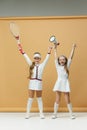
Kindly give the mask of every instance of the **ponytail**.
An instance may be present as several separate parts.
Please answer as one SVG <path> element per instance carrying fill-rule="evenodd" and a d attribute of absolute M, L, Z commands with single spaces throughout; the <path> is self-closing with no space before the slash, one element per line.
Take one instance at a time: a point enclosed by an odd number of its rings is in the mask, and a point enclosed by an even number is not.
<path fill-rule="evenodd" d="M 29 69 L 29 74 L 28 78 L 30 79 L 33 73 L 33 69 L 35 65 L 35 62 L 32 62 L 32 64 Z"/>

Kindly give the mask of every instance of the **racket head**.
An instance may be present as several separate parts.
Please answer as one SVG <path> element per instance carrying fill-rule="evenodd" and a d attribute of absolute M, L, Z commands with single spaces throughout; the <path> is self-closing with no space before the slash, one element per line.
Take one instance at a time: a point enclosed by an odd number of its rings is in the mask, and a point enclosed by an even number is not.
<path fill-rule="evenodd" d="M 18 25 L 14 22 L 10 22 L 10 30 L 13 36 L 17 39 L 19 39 L 19 38 L 20 32 L 19 34 L 19 29 Z"/>

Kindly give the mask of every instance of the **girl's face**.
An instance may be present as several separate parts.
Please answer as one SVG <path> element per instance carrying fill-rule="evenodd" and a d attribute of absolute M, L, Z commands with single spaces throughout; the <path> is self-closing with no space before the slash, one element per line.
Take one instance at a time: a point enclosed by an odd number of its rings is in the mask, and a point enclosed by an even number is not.
<path fill-rule="evenodd" d="M 37 57 L 35 57 L 34 60 L 35 63 L 38 64 L 40 63 L 41 58 Z"/>
<path fill-rule="evenodd" d="M 66 63 L 66 58 L 64 56 L 60 56 L 58 61 L 61 66 L 64 66 Z"/>

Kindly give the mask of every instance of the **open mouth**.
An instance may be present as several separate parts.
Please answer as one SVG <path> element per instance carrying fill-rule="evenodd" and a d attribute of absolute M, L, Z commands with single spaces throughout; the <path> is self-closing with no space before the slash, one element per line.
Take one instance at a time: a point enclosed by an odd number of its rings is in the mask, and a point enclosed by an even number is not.
<path fill-rule="evenodd" d="M 62 65 L 65 65 L 65 63 L 63 62 L 59 63 Z"/>

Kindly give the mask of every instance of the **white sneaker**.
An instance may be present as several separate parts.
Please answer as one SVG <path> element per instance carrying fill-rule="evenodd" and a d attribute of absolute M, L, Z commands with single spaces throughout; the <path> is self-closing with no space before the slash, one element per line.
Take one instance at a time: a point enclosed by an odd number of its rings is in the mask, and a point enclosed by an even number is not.
<path fill-rule="evenodd" d="M 52 119 L 56 119 L 57 118 L 57 114 L 53 114 Z"/>
<path fill-rule="evenodd" d="M 40 113 L 40 119 L 44 119 L 45 118 L 43 113 Z"/>
<path fill-rule="evenodd" d="M 29 119 L 30 116 L 28 112 L 27 114 L 26 112 L 25 119 Z"/>
<path fill-rule="evenodd" d="M 76 118 L 75 115 L 71 115 L 71 119 L 75 119 Z"/>

